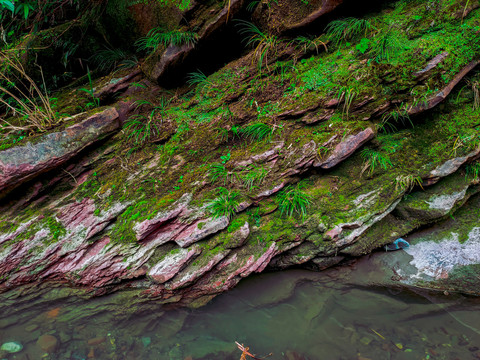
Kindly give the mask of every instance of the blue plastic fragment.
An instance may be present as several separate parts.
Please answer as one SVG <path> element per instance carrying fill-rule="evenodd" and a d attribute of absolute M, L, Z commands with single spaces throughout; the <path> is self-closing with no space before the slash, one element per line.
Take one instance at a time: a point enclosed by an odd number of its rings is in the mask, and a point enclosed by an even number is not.
<path fill-rule="evenodd" d="M 407 242 L 407 241 L 402 238 L 398 238 L 391 244 L 385 245 L 385 250 L 388 251 L 394 251 L 407 248 L 411 245 Z"/>

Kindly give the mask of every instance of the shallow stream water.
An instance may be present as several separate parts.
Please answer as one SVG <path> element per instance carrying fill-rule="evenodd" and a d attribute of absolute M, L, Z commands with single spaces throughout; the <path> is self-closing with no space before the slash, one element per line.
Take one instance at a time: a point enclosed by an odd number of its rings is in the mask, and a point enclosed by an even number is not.
<path fill-rule="evenodd" d="M 480 359 L 480 299 L 413 292 L 409 290 L 364 287 L 351 282 L 352 266 L 345 266 L 319 273 L 297 270 L 263 274 L 242 281 L 237 288 L 214 299 L 207 305 L 198 309 L 167 310 L 162 306 L 140 298 L 137 291 L 121 292 L 108 296 L 89 300 L 76 296 L 74 290 L 63 288 L 40 290 L 33 295 L 18 296 L 18 291 L 0 295 L 0 340 L 2 344 L 9 341 L 20 342 L 24 349 L 15 354 L 3 353 L 0 359 L 151 359 L 181 360 L 202 359 L 240 359 L 241 353 L 236 347 L 235 341 L 250 347 L 250 352 L 262 356 L 272 353 L 270 359 L 309 360 L 340 359 L 462 359 Z M 45 333 L 54 336 L 58 341 L 54 353 L 46 354 L 36 342 Z"/>

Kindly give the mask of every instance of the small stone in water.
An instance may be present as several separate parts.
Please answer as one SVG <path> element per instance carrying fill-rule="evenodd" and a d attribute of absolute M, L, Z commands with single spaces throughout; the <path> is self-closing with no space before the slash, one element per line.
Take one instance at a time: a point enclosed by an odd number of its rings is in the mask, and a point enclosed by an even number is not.
<path fill-rule="evenodd" d="M 143 344 L 144 347 L 148 347 L 151 343 L 151 338 L 149 337 L 142 337 L 141 340 Z"/>
<path fill-rule="evenodd" d="M 40 327 L 36 324 L 32 324 L 28 326 L 24 329 L 28 332 L 32 332 L 38 329 Z"/>
<path fill-rule="evenodd" d="M 372 339 L 367 337 L 364 337 L 360 339 L 360 342 L 365 345 L 369 345 L 372 341 Z"/>
<path fill-rule="evenodd" d="M 57 338 L 52 335 L 46 334 L 41 336 L 40 336 L 38 340 L 37 341 L 37 346 L 38 346 L 44 351 L 48 353 L 53 353 L 56 349 L 58 345 L 58 341 Z"/>
<path fill-rule="evenodd" d="M 7 342 L 2 345 L 0 349 L 1 350 L 11 353 L 15 353 L 20 351 L 24 348 L 23 347 L 20 343 L 16 342 Z"/>
<path fill-rule="evenodd" d="M 88 345 L 93 346 L 101 344 L 105 342 L 106 341 L 106 337 L 98 337 L 90 339 L 87 341 Z"/>

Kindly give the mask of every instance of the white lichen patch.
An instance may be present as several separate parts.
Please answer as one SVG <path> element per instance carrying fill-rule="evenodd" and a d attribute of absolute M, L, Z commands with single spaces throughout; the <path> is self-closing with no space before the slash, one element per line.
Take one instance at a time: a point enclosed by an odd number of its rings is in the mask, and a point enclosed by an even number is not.
<path fill-rule="evenodd" d="M 467 241 L 460 244 L 458 234 L 452 233 L 450 237 L 437 242 L 433 241 L 424 241 L 403 250 L 413 257 L 413 260 L 409 263 L 416 267 L 418 271 L 412 278 L 424 278 L 425 276 L 437 279 L 445 278 L 455 267 L 476 264 L 480 264 L 480 227 L 475 227 L 469 232 Z"/>
<path fill-rule="evenodd" d="M 468 186 L 462 190 L 453 194 L 445 195 L 432 196 L 426 203 L 429 205 L 430 209 L 440 210 L 444 212 L 447 212 L 451 210 L 458 200 L 464 199 Z"/>
<path fill-rule="evenodd" d="M 370 192 L 367 192 L 369 193 L 359 195 L 353 202 L 357 207 L 361 208 L 370 207 L 376 203 L 380 190 L 374 190 Z"/>

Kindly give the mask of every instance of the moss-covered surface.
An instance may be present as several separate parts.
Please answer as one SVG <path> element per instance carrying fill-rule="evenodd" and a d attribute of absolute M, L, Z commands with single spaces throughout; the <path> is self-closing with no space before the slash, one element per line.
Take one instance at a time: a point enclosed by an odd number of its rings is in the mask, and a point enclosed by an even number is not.
<path fill-rule="evenodd" d="M 243 206 L 230 220 L 227 228 L 198 242 L 202 253 L 196 260 L 196 268 L 207 263 L 213 256 L 231 251 L 244 257 L 249 253 L 258 258 L 274 244 L 279 251 L 307 242 L 305 253 L 297 249 L 298 261 L 316 252 L 320 256 L 333 256 L 342 251 L 353 256 L 367 253 L 420 226 L 443 218 L 459 208 L 468 197 L 476 192 L 475 179 L 465 179 L 465 168 L 431 188 L 426 187 L 431 171 L 448 160 L 468 154 L 479 146 L 480 109 L 474 101 L 479 75 L 471 71 L 442 104 L 429 112 L 409 117 L 408 112 L 438 94 L 471 61 L 480 59 L 480 9 L 466 13 L 466 0 L 450 0 L 428 6 L 422 1 L 399 1 L 366 16 L 373 29 L 337 43 L 331 41 L 327 50 L 307 57 L 298 47 L 288 58 L 289 38 L 282 38 L 260 73 L 254 51 L 226 65 L 191 88 L 181 87 L 172 92 L 152 88 L 124 94 L 122 99 L 133 102 L 148 99 L 149 103 L 137 108 L 122 130 L 103 144 L 103 153 L 88 163 L 81 182 L 66 192 L 53 192 L 46 203 L 31 203 L 19 211 L 1 213 L 2 231 L 11 232 L 32 216 L 43 215 L 43 219 L 17 237 L 16 241 L 25 240 L 40 228 L 48 228 L 52 243 L 66 234 L 54 217 L 55 211 L 70 203 L 90 199 L 94 202 L 96 217 L 106 213 L 115 204 L 124 204 L 125 208 L 103 232 L 115 244 L 137 244 L 136 226 L 161 214 L 186 193 L 194 195 L 187 207 L 196 215 L 182 214 L 175 221 L 183 225 L 192 225 L 201 233 L 211 216 L 205 206 L 224 188 L 238 193 Z M 336 146 L 368 127 L 374 130 L 375 138 L 333 169 L 322 170 L 311 165 L 335 153 Z M 299 183 L 308 200 L 306 216 L 282 214 L 277 196 L 280 186 Z M 466 190 L 464 198 L 445 213 L 429 209 L 427 200 L 434 194 L 443 195 Z M 60 110 L 81 111 L 78 92 L 71 89 L 59 95 Z M 131 135 L 134 119 L 154 126 L 142 141 L 135 142 Z M 423 78 L 414 77 L 434 57 L 445 52 L 449 54 Z M 270 134 L 260 141 L 248 131 L 260 123 L 265 124 Z M 169 251 L 179 251 L 175 244 L 162 247 L 148 263 L 157 264 Z M 247 241 L 237 249 L 237 233 L 246 222 L 250 231 Z M 1 146 L 5 149 L 24 139 L 20 135 L 9 135 Z M 380 56 L 375 50 L 380 43 L 387 44 L 387 55 Z M 324 235 L 333 229 L 342 229 L 338 239 Z M 335 242 L 351 237 L 347 245 Z M 263 195 L 276 187 L 278 191 Z M 401 199 L 394 211 L 392 205 Z"/>

